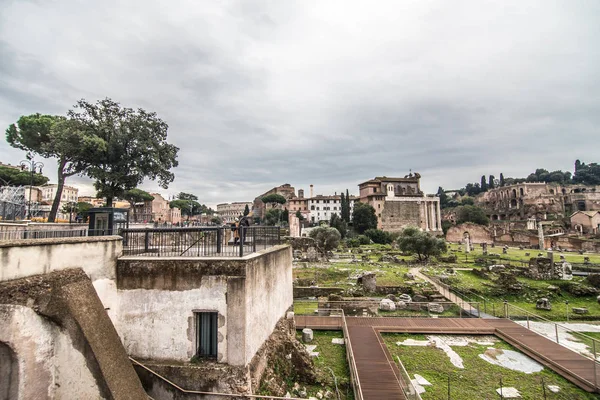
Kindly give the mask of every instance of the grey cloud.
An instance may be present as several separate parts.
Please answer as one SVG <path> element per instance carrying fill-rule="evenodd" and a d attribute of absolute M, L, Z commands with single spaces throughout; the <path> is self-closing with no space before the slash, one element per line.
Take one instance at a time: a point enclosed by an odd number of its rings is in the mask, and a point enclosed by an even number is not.
<path fill-rule="evenodd" d="M 172 5 L 162 2 L 106 2 L 83 5 L 70 2 L 7 2 L 0 17 L 0 122 L 4 127 L 25 113 L 63 113 L 81 97 L 92 100 L 109 96 L 127 106 L 153 110 L 169 123 L 169 140 L 181 148 L 176 178 L 167 193 L 196 192 L 205 203 L 248 200 L 277 184 L 287 183 L 306 190 L 311 182 L 320 194 L 348 189 L 356 194 L 358 183 L 377 175 L 404 175 L 411 169 L 421 172 L 425 190 L 435 191 L 437 186 L 458 187 L 485 174 L 526 175 L 537 167 L 571 169 L 575 158 L 596 162 L 593 144 L 600 121 L 599 71 L 600 6 L 594 3 L 551 2 L 473 2 L 379 2 L 377 7 L 365 1 L 231 1 L 227 2 L 187 1 Z M 15 163 L 23 154 L 0 143 L 0 159 Z M 91 192 L 90 182 L 77 176 L 70 181 Z M 143 187 L 157 190 L 150 181 Z"/>

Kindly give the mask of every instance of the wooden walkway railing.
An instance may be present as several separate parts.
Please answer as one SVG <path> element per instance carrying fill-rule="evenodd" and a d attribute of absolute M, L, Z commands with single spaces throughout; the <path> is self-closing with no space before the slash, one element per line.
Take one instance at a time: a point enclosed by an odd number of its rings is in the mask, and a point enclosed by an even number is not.
<path fill-rule="evenodd" d="M 348 360 L 356 372 L 362 399 L 406 399 L 401 387 L 406 387 L 407 383 L 399 375 L 382 345 L 380 332 L 447 334 L 494 334 L 517 348 L 521 351 L 581 388 L 589 392 L 597 392 L 599 377 L 595 362 L 536 333 L 508 319 L 456 318 L 408 318 L 386 317 L 344 317 L 342 321 L 342 328 L 347 338 L 347 349 L 354 361 Z M 307 316 L 295 316 L 297 322 L 301 321 L 303 327 L 316 327 L 321 330 L 325 326 L 335 326 L 339 324 L 339 317 Z M 328 317 L 338 321 L 325 322 Z"/>

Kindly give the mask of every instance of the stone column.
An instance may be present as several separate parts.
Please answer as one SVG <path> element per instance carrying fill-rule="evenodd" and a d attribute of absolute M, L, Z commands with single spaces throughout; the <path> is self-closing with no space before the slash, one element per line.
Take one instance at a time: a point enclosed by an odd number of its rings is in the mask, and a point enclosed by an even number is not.
<path fill-rule="evenodd" d="M 431 201 L 430 204 L 431 213 L 432 229 L 433 231 L 437 231 L 439 228 L 437 224 L 437 219 L 435 209 L 435 202 Z"/>
<path fill-rule="evenodd" d="M 441 217 L 441 212 L 440 203 L 438 200 L 436 203 L 437 216 L 438 228 L 441 232 L 442 228 Z"/>
<path fill-rule="evenodd" d="M 425 231 L 429 231 L 429 227 L 428 210 L 427 203 L 428 202 L 424 201 L 423 206 L 425 221 Z"/>

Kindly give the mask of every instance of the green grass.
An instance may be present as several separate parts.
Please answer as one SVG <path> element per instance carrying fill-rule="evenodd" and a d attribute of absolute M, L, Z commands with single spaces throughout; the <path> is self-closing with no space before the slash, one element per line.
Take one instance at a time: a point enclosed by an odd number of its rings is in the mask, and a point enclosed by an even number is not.
<path fill-rule="evenodd" d="M 315 315 L 315 310 L 317 310 L 318 306 L 318 302 L 316 301 L 304 301 L 300 302 L 296 301 L 293 303 L 294 311 L 295 315 Z"/>
<path fill-rule="evenodd" d="M 444 400 L 448 398 L 448 380 L 450 380 L 450 386 L 451 398 L 465 400 L 495 399 L 499 397 L 495 390 L 500 387 L 500 376 L 505 387 L 516 387 L 524 400 L 534 400 L 543 399 L 541 382 L 543 377 L 545 385 L 558 385 L 561 389 L 559 393 L 546 392 L 548 399 L 599 399 L 595 395 L 587 393 L 564 379 L 547 368 L 537 373 L 527 374 L 490 364 L 478 357 L 489 347 L 474 344 L 464 347 L 452 347 L 462 357 L 465 368 L 461 370 L 452 364 L 447 356 L 442 350 L 430 347 L 420 347 L 398 346 L 394 343 L 410 338 L 418 340 L 424 340 L 424 335 L 395 334 L 383 334 L 384 342 L 395 360 L 397 355 L 412 378 L 415 373 L 421 375 L 430 382 L 433 386 L 426 386 L 426 392 L 421 395 L 424 400 Z M 511 346 L 499 340 L 493 347 L 497 348 L 515 350 Z"/>
<path fill-rule="evenodd" d="M 565 321 L 567 317 L 567 306 L 566 301 L 568 301 L 569 319 L 574 320 L 586 320 L 600 318 L 600 308 L 595 295 L 585 296 L 576 296 L 569 293 L 565 290 L 558 292 L 548 290 L 548 286 L 552 285 L 558 287 L 566 285 L 568 281 L 552 280 L 537 280 L 521 277 L 516 278 L 526 287 L 519 293 L 508 293 L 494 287 L 494 281 L 480 277 L 471 271 L 465 271 L 459 270 L 451 280 L 451 286 L 473 301 L 478 301 L 482 303 L 479 307 L 484 310 L 483 300 L 478 295 L 486 298 L 485 307 L 488 313 L 503 317 L 503 301 L 506 300 L 511 304 L 548 319 L 555 321 Z M 535 309 L 536 300 L 542 297 L 549 298 L 553 307 L 551 311 Z M 575 307 L 587 307 L 590 314 L 580 315 L 574 314 L 571 309 Z M 574 277 L 572 282 L 583 282 L 584 278 Z M 425 272 L 435 274 L 435 269 L 430 269 Z M 513 309 L 509 313 L 514 314 Z"/>
<path fill-rule="evenodd" d="M 336 398 L 335 381 L 337 380 L 338 389 L 342 400 L 349 400 L 354 398 L 350 378 L 349 368 L 346 357 L 346 346 L 331 343 L 332 338 L 343 338 L 343 333 L 340 331 L 315 331 L 312 344 L 317 345 L 316 352 L 319 352 L 319 356 L 313 359 L 316 367 L 317 373 L 318 384 L 305 387 L 309 396 L 315 396 L 320 389 L 323 393 L 328 390 L 334 394 L 334 398 Z M 301 331 L 297 331 L 297 338 L 301 341 Z M 335 380 L 332 375 L 332 371 L 335 376 Z"/>
<path fill-rule="evenodd" d="M 538 253 L 542 252 L 545 256 L 547 251 L 543 250 L 541 251 L 537 249 L 527 249 L 521 250 L 517 248 L 509 248 L 507 254 L 503 254 L 502 246 L 497 246 L 494 248 L 488 245 L 488 255 L 494 254 L 500 257 L 499 261 L 511 261 L 528 263 L 531 257 L 536 257 Z M 571 252 L 554 252 L 555 261 L 558 261 L 560 254 L 564 255 L 567 262 L 575 264 L 584 264 L 584 257 L 589 257 L 591 265 L 592 264 L 600 265 L 600 254 L 592 253 L 587 253 L 583 255 Z M 465 259 L 464 245 L 449 243 L 448 246 L 448 250 L 449 254 L 455 254 L 459 264 L 463 264 Z M 483 257 L 483 253 L 482 248 L 476 244 L 474 250 L 467 255 L 467 260 L 472 264 L 475 258 Z M 459 248 L 463 252 L 454 252 L 451 250 L 458 250 Z M 527 253 L 531 254 L 528 256 L 524 255 Z"/>
<path fill-rule="evenodd" d="M 295 266 L 293 270 L 293 278 L 305 281 L 310 281 L 321 287 L 335 287 L 348 288 L 353 287 L 352 283 L 356 284 L 356 279 L 351 279 L 351 277 L 367 271 L 381 270 L 377 274 L 377 284 L 380 286 L 400 286 L 405 285 L 407 281 L 403 275 L 408 272 L 410 268 L 394 264 L 378 263 L 377 264 L 336 262 L 325 265 L 321 264 L 311 264 L 307 267 L 303 266 Z"/>

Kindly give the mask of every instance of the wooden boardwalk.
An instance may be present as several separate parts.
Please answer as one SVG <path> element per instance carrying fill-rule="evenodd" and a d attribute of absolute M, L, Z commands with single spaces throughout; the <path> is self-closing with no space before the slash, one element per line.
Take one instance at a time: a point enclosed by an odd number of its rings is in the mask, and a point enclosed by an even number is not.
<path fill-rule="evenodd" d="M 362 392 L 362 398 L 367 400 L 376 399 L 405 399 L 402 388 L 406 386 L 394 361 L 383 343 L 380 332 L 451 334 L 482 334 L 495 335 L 514 346 L 524 353 L 588 392 L 595 392 L 596 382 L 600 382 L 600 367 L 597 372 L 594 367 L 594 362 L 510 320 L 504 319 L 458 318 L 407 318 L 385 317 L 346 317 L 347 327 Z M 343 321 L 341 317 L 296 316 L 297 328 L 306 327 L 317 329 L 341 329 Z"/>

